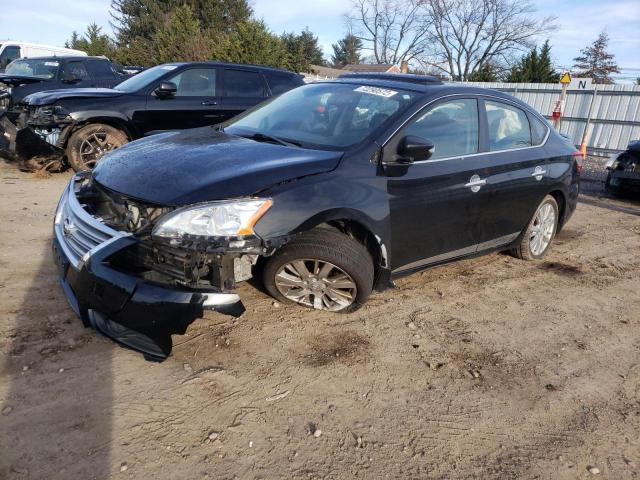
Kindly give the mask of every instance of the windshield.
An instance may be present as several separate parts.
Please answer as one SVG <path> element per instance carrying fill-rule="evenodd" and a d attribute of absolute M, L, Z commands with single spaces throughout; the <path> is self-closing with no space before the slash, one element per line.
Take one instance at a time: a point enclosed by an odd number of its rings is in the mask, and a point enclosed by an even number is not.
<path fill-rule="evenodd" d="M 242 136 L 252 136 L 258 133 L 306 146 L 333 149 L 342 149 L 357 144 L 379 127 L 399 114 L 412 104 L 418 94 L 413 92 L 350 84 L 330 83 L 317 83 L 300 87 L 283 94 L 268 103 L 237 118 L 224 127 L 224 132 Z"/>
<path fill-rule="evenodd" d="M 128 93 L 133 93 L 143 88 L 152 83 L 167 73 L 177 68 L 177 65 L 159 65 L 143 71 L 117 85 L 114 89 Z"/>
<path fill-rule="evenodd" d="M 4 73 L 9 75 L 37 77 L 44 79 L 51 79 L 55 77 L 58 71 L 59 66 L 59 62 L 54 60 L 38 59 L 18 59 L 20 60 L 15 60 L 8 65 Z"/>

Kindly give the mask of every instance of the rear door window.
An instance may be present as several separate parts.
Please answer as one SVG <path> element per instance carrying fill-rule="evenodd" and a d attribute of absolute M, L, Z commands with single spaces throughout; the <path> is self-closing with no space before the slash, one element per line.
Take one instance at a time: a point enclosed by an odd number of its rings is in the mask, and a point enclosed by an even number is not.
<path fill-rule="evenodd" d="M 213 68 L 195 68 L 185 70 L 167 80 L 177 85 L 177 91 L 176 96 L 191 97 L 213 97 L 217 95 L 217 69 Z"/>
<path fill-rule="evenodd" d="M 548 131 L 548 126 L 538 118 L 533 116 L 534 115 L 529 115 L 531 126 L 532 143 L 534 146 L 541 145 L 545 139 Z"/>
<path fill-rule="evenodd" d="M 247 97 L 252 98 L 265 96 L 265 86 L 261 75 L 257 72 L 253 71 L 229 69 L 225 69 L 224 94 L 227 97 Z"/>
<path fill-rule="evenodd" d="M 489 139 L 489 145 L 490 151 L 496 151 L 513 149 L 527 147 L 532 145 L 531 128 L 526 113 L 522 110 L 516 107 L 500 102 L 485 101 Z"/>
<path fill-rule="evenodd" d="M 476 99 L 457 99 L 440 103 L 429 109 L 410 124 L 406 130 L 404 135 L 414 135 L 432 141 L 435 146 L 430 160 L 467 155 L 478 152 L 479 145 L 478 108 Z"/>
<path fill-rule="evenodd" d="M 116 74 L 111 63 L 105 60 L 90 59 L 86 61 L 88 65 L 90 71 L 94 77 L 99 78 L 111 78 Z"/>
<path fill-rule="evenodd" d="M 271 73 L 266 73 L 265 76 L 272 94 L 273 96 L 278 95 L 294 88 L 298 86 L 290 76 Z"/>
<path fill-rule="evenodd" d="M 72 75 L 76 78 L 80 80 L 88 80 L 90 77 L 86 67 L 82 61 L 69 61 L 64 68 L 66 73 Z"/>

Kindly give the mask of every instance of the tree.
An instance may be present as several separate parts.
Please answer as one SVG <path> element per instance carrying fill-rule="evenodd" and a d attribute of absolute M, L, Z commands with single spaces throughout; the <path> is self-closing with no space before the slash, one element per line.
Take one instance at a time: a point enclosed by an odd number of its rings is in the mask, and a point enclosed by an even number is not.
<path fill-rule="evenodd" d="M 500 73 L 500 68 L 492 63 L 486 63 L 479 67 L 473 72 L 468 76 L 468 81 L 477 82 L 495 82 L 499 81 Z"/>
<path fill-rule="evenodd" d="M 102 28 L 95 23 L 91 23 L 87 28 L 85 33 L 80 37 L 77 32 L 73 31 L 69 40 L 65 42 L 65 46 L 69 48 L 81 50 L 92 56 L 106 56 L 110 58 L 113 54 L 115 49 L 115 45 L 111 39 L 107 34 L 102 33 Z"/>
<path fill-rule="evenodd" d="M 111 9 L 112 25 L 116 34 L 116 39 L 119 46 L 126 48 L 133 43 L 152 39 L 157 30 L 165 24 L 167 16 L 183 5 L 189 6 L 203 31 L 213 38 L 219 38 L 235 30 L 235 25 L 250 19 L 252 12 L 248 0 L 112 0 Z"/>
<path fill-rule="evenodd" d="M 432 26 L 430 40 L 435 46 L 431 54 L 434 60 L 433 64 L 455 80 L 466 80 L 474 72 L 489 62 L 506 64 L 514 53 L 525 48 L 531 48 L 533 40 L 539 35 L 548 31 L 553 27 L 553 17 L 548 17 L 537 19 L 532 14 L 535 10 L 529 0 L 430 0 L 425 6 Z"/>
<path fill-rule="evenodd" d="M 238 24 L 235 31 L 225 37 L 214 49 L 214 57 L 220 60 L 241 63 L 251 63 L 282 67 L 288 67 L 288 52 L 281 38 L 269 31 L 263 21 L 251 20 Z"/>
<path fill-rule="evenodd" d="M 403 61 L 409 61 L 426 52 L 428 47 L 429 22 L 423 7 L 425 0 L 353 0 L 352 12 L 346 15 L 346 19 L 351 31 L 364 43 L 363 49 L 369 51 L 373 62 L 387 64 L 399 64 Z"/>
<path fill-rule="evenodd" d="M 548 40 L 542 45 L 539 54 L 536 46 L 529 53 L 524 55 L 516 64 L 512 66 L 508 75 L 505 81 L 519 83 L 556 83 L 559 79 L 559 75 L 553 67 L 550 53 L 551 47 Z"/>
<path fill-rule="evenodd" d="M 318 43 L 318 38 L 311 33 L 307 28 L 299 34 L 289 33 L 283 33 L 281 39 L 284 44 L 289 56 L 288 64 L 296 71 L 309 71 L 309 65 L 324 65 L 325 61 L 323 57 L 323 52 Z"/>
<path fill-rule="evenodd" d="M 331 59 L 332 65 L 336 68 L 341 68 L 349 64 L 358 64 L 362 62 L 362 59 L 360 53 L 363 47 L 362 40 L 350 33 L 333 45 L 332 46 L 334 52 Z"/>
<path fill-rule="evenodd" d="M 593 44 L 581 50 L 581 55 L 573 59 L 575 63 L 573 67 L 576 70 L 575 75 L 581 77 L 591 77 L 595 83 L 609 84 L 614 83 L 610 76 L 613 73 L 620 73 L 619 67 L 615 61 L 614 55 L 607 52 L 609 38 L 606 32 L 601 32 Z"/>
<path fill-rule="evenodd" d="M 189 4 L 185 4 L 176 8 L 172 14 L 168 15 L 163 25 L 159 27 L 153 37 L 153 47 L 155 51 L 154 63 L 162 63 L 180 61 L 202 61 L 211 59 L 211 42 L 208 36 L 204 35 L 200 27 L 200 23 Z"/>

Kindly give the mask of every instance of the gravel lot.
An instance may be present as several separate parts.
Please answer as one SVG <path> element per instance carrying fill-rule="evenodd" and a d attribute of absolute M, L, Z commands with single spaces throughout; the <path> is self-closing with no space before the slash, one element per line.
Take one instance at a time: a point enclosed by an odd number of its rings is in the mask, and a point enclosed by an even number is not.
<path fill-rule="evenodd" d="M 0 162 L 0 426 L 0 479 L 201 478 L 231 479 L 290 478 L 578 479 L 595 477 L 611 479 L 640 478 L 640 202 L 602 197 L 602 168 L 597 160 L 587 164 L 584 192 L 576 214 L 543 262 L 526 263 L 504 254 L 495 254 L 426 271 L 398 281 L 397 289 L 373 296 L 368 306 L 349 316 L 316 312 L 279 304 L 248 284 L 240 289 L 249 310 L 238 320 L 212 313 L 193 324 L 187 336 L 175 338 L 174 354 L 163 364 L 150 363 L 81 326 L 68 307 L 56 279 L 48 248 L 55 204 L 70 174 L 40 178 Z"/>

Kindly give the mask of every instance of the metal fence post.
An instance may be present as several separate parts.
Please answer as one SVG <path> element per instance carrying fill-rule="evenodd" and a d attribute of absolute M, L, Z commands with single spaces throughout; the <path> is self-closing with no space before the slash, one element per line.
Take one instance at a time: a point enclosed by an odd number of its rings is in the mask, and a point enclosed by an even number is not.
<path fill-rule="evenodd" d="M 595 103 L 597 95 L 598 88 L 598 84 L 595 85 L 589 106 L 587 117 L 580 145 L 580 150 L 586 158 L 587 150 L 587 145 L 589 138 L 588 131 L 592 118 L 593 114 L 593 110 Z"/>

